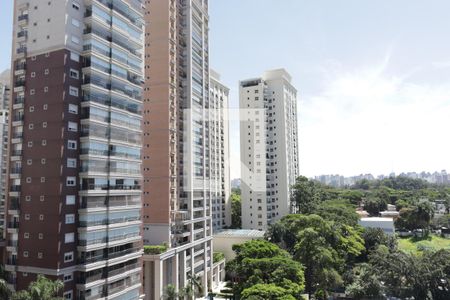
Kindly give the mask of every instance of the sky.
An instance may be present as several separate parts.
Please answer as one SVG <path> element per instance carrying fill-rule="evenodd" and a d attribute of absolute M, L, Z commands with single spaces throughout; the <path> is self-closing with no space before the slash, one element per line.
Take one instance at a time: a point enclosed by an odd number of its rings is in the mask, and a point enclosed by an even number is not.
<path fill-rule="evenodd" d="M 260 76 L 267 69 L 284 68 L 292 75 L 294 86 L 298 89 L 300 174 L 308 176 L 327 174 L 357 175 L 362 173 L 385 174 L 393 172 L 450 170 L 450 50 L 450 1 L 446 0 L 313 0 L 210 0 L 210 66 L 222 74 L 222 81 L 231 88 L 231 108 L 238 108 L 238 80 Z M 12 0 L 0 0 L 0 71 L 9 67 L 10 57 Z M 231 178 L 240 177 L 239 140 L 239 122 L 231 122 Z"/>
<path fill-rule="evenodd" d="M 210 66 L 223 75 L 221 80 L 231 88 L 231 107 L 238 107 L 238 80 L 260 76 L 267 69 L 284 67 L 292 76 L 294 86 L 298 89 L 299 113 L 300 174 L 308 176 L 327 174 L 357 175 L 362 173 L 387 174 L 394 172 L 450 170 L 450 20 L 448 16 L 450 1 L 446 0 L 378 0 L 374 1 L 348 0 L 210 0 Z M 239 177 L 239 129 L 236 123 L 231 124 L 231 177 Z"/>

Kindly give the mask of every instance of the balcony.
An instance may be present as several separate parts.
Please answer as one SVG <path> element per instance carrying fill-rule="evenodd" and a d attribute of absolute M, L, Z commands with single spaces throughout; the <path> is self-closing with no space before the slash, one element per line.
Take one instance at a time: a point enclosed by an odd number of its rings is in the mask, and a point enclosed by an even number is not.
<path fill-rule="evenodd" d="M 27 25 L 29 20 L 29 15 L 27 14 L 22 14 L 24 15 L 19 15 L 18 18 L 18 25 L 21 26 Z"/>
<path fill-rule="evenodd" d="M 17 33 L 17 41 L 18 43 L 23 42 L 25 42 L 26 41 L 28 36 L 28 32 L 26 30 L 22 30 Z"/>
<path fill-rule="evenodd" d="M 12 157 L 17 156 L 22 156 L 23 150 L 13 150 L 12 149 L 11 154 Z M 22 134 L 24 133 L 20 134 L 20 138 L 24 135 Z M 13 135 L 16 136 L 16 135 L 17 134 Z M 18 137 L 13 137 L 16 138 Z M 19 135 L 18 133 L 17 135 Z"/>
<path fill-rule="evenodd" d="M 14 168 L 11 168 L 10 172 L 11 176 L 13 174 L 21 174 L 22 170 L 22 168 L 20 167 L 13 167 Z"/>
<path fill-rule="evenodd" d="M 19 47 L 21 48 L 17 48 L 16 53 L 17 58 L 24 58 L 26 56 L 27 52 L 27 48 L 25 47 Z"/>
<path fill-rule="evenodd" d="M 15 70 L 14 68 L 15 73 L 14 74 L 15 76 L 24 75 L 25 73 L 26 67 L 26 63 L 19 63 L 15 65 Z M 21 49 L 20 47 L 19 49 Z"/>
<path fill-rule="evenodd" d="M 19 221 L 12 221 L 8 222 L 8 228 L 17 229 L 19 228 Z"/>
<path fill-rule="evenodd" d="M 26 81 L 23 79 L 21 79 L 14 82 L 14 92 L 18 93 L 19 92 L 23 92 L 25 88 Z"/>
<path fill-rule="evenodd" d="M 10 187 L 10 191 L 13 192 L 20 192 L 21 190 L 21 185 L 13 185 Z"/>

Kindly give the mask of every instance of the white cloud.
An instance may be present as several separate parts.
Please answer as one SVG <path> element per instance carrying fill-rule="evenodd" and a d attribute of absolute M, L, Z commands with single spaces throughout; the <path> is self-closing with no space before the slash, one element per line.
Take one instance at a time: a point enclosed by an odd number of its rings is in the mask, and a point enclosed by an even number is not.
<path fill-rule="evenodd" d="M 327 75 L 327 81 L 322 92 L 317 95 L 312 95 L 303 100 L 300 106 L 300 151 L 301 173 L 309 176 L 314 175 L 337 173 L 347 175 L 354 175 L 366 172 L 377 174 L 385 174 L 391 171 L 400 172 L 404 171 L 439 170 L 450 166 L 449 145 L 448 132 L 450 128 L 450 83 L 432 84 L 425 83 L 419 84 L 408 82 L 409 75 L 421 69 L 416 69 L 402 76 L 388 76 L 385 71 L 389 63 L 389 54 L 381 65 L 350 71 L 342 71 L 334 63 L 331 69 L 332 76 Z"/>

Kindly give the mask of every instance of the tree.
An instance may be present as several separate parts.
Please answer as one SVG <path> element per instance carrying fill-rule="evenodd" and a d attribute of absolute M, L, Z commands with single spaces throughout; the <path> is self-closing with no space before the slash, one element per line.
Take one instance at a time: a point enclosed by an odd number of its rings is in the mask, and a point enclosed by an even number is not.
<path fill-rule="evenodd" d="M 320 203 L 314 213 L 320 216 L 327 221 L 331 221 L 352 226 L 356 226 L 358 223 L 359 217 L 355 210 L 355 208 L 349 201 L 341 199 L 342 200 L 328 200 Z"/>
<path fill-rule="evenodd" d="M 307 228 L 298 233 L 298 242 L 295 247 L 295 258 L 302 262 L 305 268 L 306 292 L 311 296 L 317 289 L 325 291 L 335 287 L 341 283 L 342 279 L 336 269 L 343 262 L 340 258 L 336 250 L 328 246 L 328 244 L 325 238 L 321 236 L 319 232 L 312 228 Z"/>
<path fill-rule="evenodd" d="M 4 299 L 6 300 L 10 299 L 11 295 L 11 292 L 8 286 L 7 279 L 7 273 L 4 269 L 3 265 L 0 265 L 0 299 Z"/>
<path fill-rule="evenodd" d="M 241 222 L 242 224 L 241 217 L 241 195 L 233 192 L 230 197 L 231 199 L 231 228 L 238 229 L 236 228 L 241 228 Z"/>
<path fill-rule="evenodd" d="M 426 200 L 422 200 L 411 206 L 401 209 L 400 212 L 399 217 L 396 221 L 396 227 L 403 229 L 411 230 L 418 229 L 423 229 L 427 235 L 429 232 L 430 225 L 434 215 L 434 205 L 430 201 Z"/>
<path fill-rule="evenodd" d="M 387 201 L 384 199 L 376 197 L 370 197 L 364 200 L 364 209 L 371 215 L 378 215 L 380 211 L 383 211 L 387 209 Z"/>
<path fill-rule="evenodd" d="M 338 192 L 329 187 L 323 185 L 316 181 L 310 180 L 303 176 L 301 176 L 296 179 L 296 183 L 293 187 L 293 202 L 297 208 L 298 212 L 304 214 L 308 214 L 312 213 L 320 202 L 331 199 L 331 195 Z"/>
<path fill-rule="evenodd" d="M 352 269 L 352 283 L 347 286 L 346 290 L 346 294 L 349 295 L 355 299 L 382 299 L 382 284 L 380 280 L 372 266 L 368 264 L 361 264 Z"/>
<path fill-rule="evenodd" d="M 26 291 L 21 291 L 13 295 L 13 299 L 16 300 L 62 300 L 63 298 L 58 296 L 59 292 L 64 288 L 64 283 L 59 280 L 53 281 L 49 279 L 42 275 L 38 275 L 37 280 L 31 283 Z"/>
<path fill-rule="evenodd" d="M 274 284 L 257 284 L 251 287 L 244 290 L 241 295 L 241 299 L 256 300 L 293 300 L 297 299 L 290 294 L 289 290 L 287 290 Z"/>
<path fill-rule="evenodd" d="M 301 264 L 293 260 L 287 252 L 281 249 L 276 245 L 264 240 L 254 240 L 242 244 L 232 245 L 236 255 L 235 259 L 228 263 L 226 267 L 228 272 L 233 275 L 236 281 L 234 288 L 235 294 L 240 295 L 245 290 L 259 284 L 271 284 L 286 290 L 296 299 L 300 297 L 304 287 L 304 278 L 303 269 Z"/>
<path fill-rule="evenodd" d="M 385 246 L 391 251 L 395 251 L 397 248 L 397 241 L 395 237 L 387 234 L 380 228 L 366 228 L 362 234 L 362 238 L 364 239 L 365 251 L 362 255 L 363 261 L 367 261 L 369 253 L 375 250 L 381 245 Z"/>
<path fill-rule="evenodd" d="M 162 298 L 165 300 L 178 300 L 179 298 L 179 296 L 174 285 L 170 284 L 166 286 L 165 291 Z"/>

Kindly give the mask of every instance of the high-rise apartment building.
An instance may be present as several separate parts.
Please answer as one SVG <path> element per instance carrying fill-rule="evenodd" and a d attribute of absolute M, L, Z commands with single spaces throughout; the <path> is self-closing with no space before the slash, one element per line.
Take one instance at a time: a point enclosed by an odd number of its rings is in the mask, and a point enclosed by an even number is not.
<path fill-rule="evenodd" d="M 211 118 L 209 123 L 210 129 L 210 150 L 211 156 L 210 160 L 211 176 L 212 219 L 214 233 L 224 228 L 231 225 L 230 181 L 229 156 L 229 117 L 228 113 L 229 93 L 229 88 L 220 82 L 220 75 L 216 72 L 210 69 L 210 102 Z"/>
<path fill-rule="evenodd" d="M 139 299 L 141 295 L 142 248 L 141 205 L 142 88 L 143 64 L 143 3 L 139 0 L 68 0 L 62 1 L 16 0 L 14 8 L 13 71 L 13 86 L 10 113 L 10 142 L 8 175 L 6 268 L 9 273 L 8 284 L 16 290 L 24 289 L 40 274 L 64 281 L 64 299 Z"/>
<path fill-rule="evenodd" d="M 217 140 L 214 136 L 216 128 L 212 124 L 214 110 L 209 97 L 210 89 L 208 31 L 208 0 L 152 0 L 147 2 L 146 23 L 146 79 L 144 95 L 143 158 L 144 193 L 143 198 L 144 245 L 165 245 L 169 248 L 161 254 L 144 255 L 144 289 L 147 299 L 160 299 L 167 285 L 172 284 L 178 289 L 186 286 L 193 277 L 200 282 L 205 294 L 214 281 L 212 254 L 212 226 L 211 202 L 217 196 L 215 186 L 217 179 L 212 175 L 211 162 L 219 159 L 213 158 L 212 145 Z"/>
<path fill-rule="evenodd" d="M 7 165 L 8 158 L 7 154 L 8 146 L 9 121 L 8 117 L 9 113 L 9 104 L 10 96 L 9 79 L 6 77 L 3 83 L 1 78 L 0 81 L 0 225 L 1 233 L 0 240 L 2 240 L 5 232 L 5 201 L 6 199 L 7 169 L 8 163 Z"/>
<path fill-rule="evenodd" d="M 297 91 L 291 83 L 291 76 L 283 69 L 264 72 L 263 77 L 240 81 L 240 126 L 242 213 L 242 228 L 249 229 L 266 230 L 269 225 L 291 212 L 291 187 L 299 173 L 298 150 L 297 107 Z"/>

